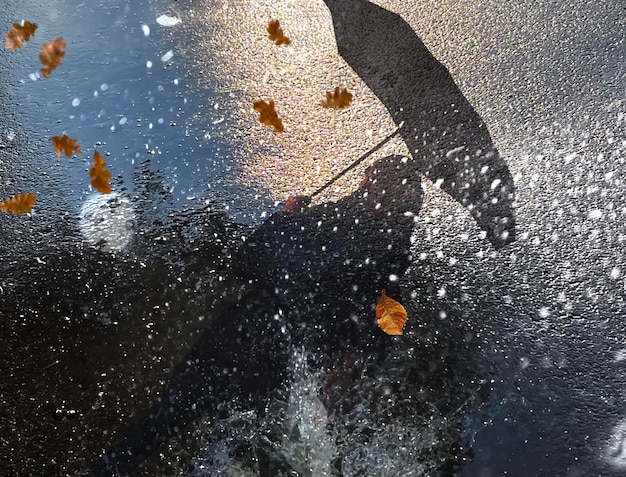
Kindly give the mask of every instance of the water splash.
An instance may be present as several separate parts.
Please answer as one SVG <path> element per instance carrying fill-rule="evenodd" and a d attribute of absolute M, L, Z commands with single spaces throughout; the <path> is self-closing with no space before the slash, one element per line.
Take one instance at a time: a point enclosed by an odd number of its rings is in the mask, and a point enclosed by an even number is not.
<path fill-rule="evenodd" d="M 328 413 L 319 395 L 322 386 L 320 373 L 313 372 L 310 368 L 307 359 L 307 353 L 303 350 L 299 350 L 293 353 L 292 365 L 293 369 L 293 383 L 290 391 L 289 404 L 286 413 L 285 433 L 283 435 L 282 445 L 280 450 L 290 467 L 302 476 L 328 477 L 333 475 L 332 464 L 337 454 L 337 451 L 333 437 L 329 430 Z"/>
<path fill-rule="evenodd" d="M 132 240 L 135 234 L 135 213 L 130 201 L 119 194 L 113 193 L 108 195 L 96 194 L 90 196 L 81 207 L 79 223 L 81 232 L 86 241 L 95 246 L 102 246 L 103 251 L 116 252 L 125 250 Z"/>
<path fill-rule="evenodd" d="M 436 474 L 450 457 L 450 449 L 459 443 L 459 415 L 448 415 L 432 402 L 433 396 L 423 390 L 424 381 L 407 379 L 407 375 L 425 365 L 410 351 L 398 351 L 371 375 L 365 372 L 365 360 L 342 360 L 346 365 L 339 364 L 327 373 L 313 368 L 315 357 L 302 350 L 293 352 L 291 367 L 292 381 L 287 402 L 272 401 L 265 418 L 260 419 L 253 413 L 239 413 L 236 417 L 217 425 L 189 475 L 195 477 L 218 475 L 233 477 L 255 477 L 263 475 L 307 477 L 422 477 Z M 354 372 L 361 364 L 363 372 Z"/>

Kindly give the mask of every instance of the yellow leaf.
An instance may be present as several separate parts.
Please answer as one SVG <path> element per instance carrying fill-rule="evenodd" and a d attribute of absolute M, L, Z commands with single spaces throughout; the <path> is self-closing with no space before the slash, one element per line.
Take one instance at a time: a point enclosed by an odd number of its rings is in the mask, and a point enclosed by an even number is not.
<path fill-rule="evenodd" d="M 94 162 L 93 167 L 89 170 L 89 174 L 92 179 L 91 184 L 99 193 L 107 194 L 111 192 L 111 185 L 107 182 L 111 177 L 111 173 L 106 169 L 106 165 L 104 160 L 99 152 L 95 150 L 94 155 Z"/>
<path fill-rule="evenodd" d="M 48 43 L 44 43 L 42 47 L 42 52 L 39 56 L 41 63 L 45 66 L 41 70 L 44 77 L 48 78 L 53 70 L 57 68 L 61 63 L 65 55 L 65 51 L 62 51 L 67 45 L 61 37 Z"/>
<path fill-rule="evenodd" d="M 276 132 L 282 132 L 284 129 L 281 118 L 279 118 L 275 109 L 274 101 L 272 99 L 269 104 L 262 100 L 253 103 L 254 109 L 260 113 L 259 121 L 263 124 L 270 126 L 273 126 Z"/>
<path fill-rule="evenodd" d="M 289 45 L 292 41 L 287 37 L 285 36 L 283 31 L 280 25 L 278 20 L 270 20 L 266 29 L 269 35 L 268 34 L 269 39 L 277 45 Z"/>
<path fill-rule="evenodd" d="M 29 213 L 37 198 L 35 194 L 24 192 L 19 194 L 15 193 L 13 198 L 8 198 L 0 203 L 0 211 L 7 213 L 7 214 L 11 212 L 15 215 L 19 216 L 23 213 Z"/>
<path fill-rule="evenodd" d="M 77 144 L 77 139 L 73 139 L 64 134 L 62 137 L 58 136 L 54 136 L 51 138 L 54 150 L 58 158 L 60 158 L 61 152 L 64 152 L 67 157 L 71 157 L 72 151 L 76 151 L 79 155 L 81 152 L 80 148 Z"/>
<path fill-rule="evenodd" d="M 335 87 L 334 93 L 326 92 L 326 100 L 321 102 L 321 106 L 328 108 L 340 109 L 345 108 L 350 105 L 353 95 L 345 88 L 341 91 L 339 87 Z"/>
<path fill-rule="evenodd" d="M 17 23 L 13 23 L 13 27 L 11 31 L 7 34 L 5 45 L 5 47 L 15 50 L 22 47 L 24 41 L 28 41 L 34 34 L 37 28 L 37 24 L 25 21 L 23 26 Z"/>
<path fill-rule="evenodd" d="M 376 317 L 380 328 L 386 333 L 390 335 L 399 335 L 403 334 L 403 328 L 407 320 L 407 313 L 404 307 L 397 301 L 387 296 L 384 289 L 383 289 L 379 300 L 376 307 Z"/>

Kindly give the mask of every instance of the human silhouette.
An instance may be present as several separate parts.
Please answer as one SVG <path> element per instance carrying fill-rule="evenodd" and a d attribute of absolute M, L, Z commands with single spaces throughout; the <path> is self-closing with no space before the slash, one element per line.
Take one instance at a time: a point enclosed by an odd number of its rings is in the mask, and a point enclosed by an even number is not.
<path fill-rule="evenodd" d="M 138 425 L 108 451 L 92 472 L 93 476 L 127 475 L 153 451 L 187 424 L 201 416 L 216 417 L 226 404 L 263 413 L 270 398 L 280 397 L 287 387 L 291 344 L 303 347 L 317 359 L 311 363 L 326 370 L 339 355 L 354 352 L 377 359 L 382 357 L 392 340 L 376 326 L 374 308 L 382 289 L 397 290 L 397 281 L 410 265 L 410 239 L 416 216 L 422 204 L 422 190 L 419 176 L 413 174 L 408 157 L 388 156 L 370 167 L 359 189 L 336 202 L 328 203 L 294 212 L 279 212 L 267 220 L 246 242 L 233 261 L 235 273 L 255 284 L 254 289 L 214 320 L 174 371 L 170 387 Z"/>
<path fill-rule="evenodd" d="M 397 292 L 397 282 L 411 263 L 411 236 L 422 202 L 421 174 L 441 184 L 441 188 L 467 209 L 497 249 L 515 239 L 514 186 L 509 169 L 493 143 L 486 126 L 454 82 L 446 68 L 433 57 L 410 26 L 400 16 L 364 0 L 324 0 L 332 15 L 339 53 L 388 109 L 413 157 L 389 156 L 371 165 L 359 189 L 336 202 L 274 214 L 245 243 L 233 261 L 236 273 L 256 287 L 211 323 L 198 342 L 176 368 L 169 389 L 137 426 L 107 452 L 92 471 L 93 476 L 125 475 L 186 424 L 202 416 L 214 418 L 225 411 L 225 403 L 263 413 L 269 400 L 284 393 L 289 379 L 289 354 L 292 346 L 304 347 L 316 358 L 315 366 L 327 370 L 340 354 L 356 353 L 380 360 L 394 341 L 376 326 L 373 309 L 382 288 Z"/>

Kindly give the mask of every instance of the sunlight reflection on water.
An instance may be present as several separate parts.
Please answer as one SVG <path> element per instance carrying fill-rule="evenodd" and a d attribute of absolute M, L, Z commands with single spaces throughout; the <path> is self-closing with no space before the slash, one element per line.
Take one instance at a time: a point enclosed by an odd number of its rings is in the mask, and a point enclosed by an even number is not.
<path fill-rule="evenodd" d="M 626 441 L 626 420 L 623 420 L 614 427 L 611 435 L 608 440 L 607 446 L 604 450 L 603 455 L 604 460 L 612 466 L 619 469 L 626 469 L 626 451 L 625 447 Z"/>
<path fill-rule="evenodd" d="M 119 194 L 114 193 L 109 195 L 96 194 L 89 196 L 81 208 L 79 224 L 81 232 L 86 241 L 94 245 L 102 245 L 103 250 L 110 252 L 122 251 L 128 246 L 135 234 L 135 214 L 134 209 L 128 200 Z"/>

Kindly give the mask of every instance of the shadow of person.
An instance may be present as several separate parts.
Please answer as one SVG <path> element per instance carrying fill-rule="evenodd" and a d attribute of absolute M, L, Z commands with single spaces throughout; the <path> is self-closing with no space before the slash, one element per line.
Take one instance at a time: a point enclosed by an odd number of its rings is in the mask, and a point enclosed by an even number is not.
<path fill-rule="evenodd" d="M 341 356 L 352 353 L 380 360 L 394 341 L 375 325 L 374 308 L 381 289 L 386 288 L 390 296 L 397 295 L 398 280 L 411 264 L 411 238 L 416 216 L 422 204 L 420 173 L 434 181 L 442 181 L 441 188 L 466 207 L 497 249 L 515 240 L 514 185 L 510 172 L 493 144 L 486 126 L 456 86 L 448 71 L 433 57 L 403 18 L 364 0 L 324 0 L 331 11 L 340 54 L 389 110 L 413 157 L 389 156 L 372 165 L 358 190 L 336 202 L 274 215 L 248 238 L 233 261 L 236 273 L 244 280 L 252 282 L 256 287 L 213 321 L 174 372 L 169 390 L 143 419 L 102 457 L 92 472 L 93 476 L 126 475 L 185 425 L 202 416 L 215 419 L 232 408 L 254 409 L 261 416 L 273 397 L 285 398 L 289 375 L 290 349 L 303 346 L 314 358 L 311 365 L 326 370 Z"/>
<path fill-rule="evenodd" d="M 411 264 L 410 249 L 414 219 L 422 204 L 422 191 L 419 175 L 414 174 L 409 159 L 399 156 L 388 156 L 372 165 L 358 190 L 336 202 L 324 204 L 293 213 L 283 212 L 273 215 L 244 244 L 233 263 L 242 279 L 254 282 L 255 288 L 212 322 L 192 349 L 175 369 L 169 389 L 135 428 L 105 454 L 90 475 L 94 476 L 127 475 L 154 450 L 190 422 L 202 416 L 214 418 L 231 407 L 256 410 L 261 416 L 272 397 L 284 398 L 289 378 L 289 362 L 292 346 L 303 347 L 317 358 L 310 363 L 318 368 L 329 368 L 338 356 L 353 352 L 378 360 L 393 341 L 375 325 L 374 308 L 381 289 L 386 288 L 391 296 L 397 289 L 397 281 Z"/>
<path fill-rule="evenodd" d="M 442 189 L 467 209 L 495 247 L 499 248 L 515 240 L 514 184 L 510 171 L 493 143 L 485 124 L 461 92 L 448 71 L 429 51 L 408 23 L 398 15 L 366 0 L 324 0 L 331 13 L 339 53 L 384 105 L 400 128 L 400 132 L 412 155 L 415 171 L 423 174 L 433 182 L 440 182 Z"/>

